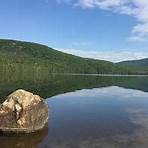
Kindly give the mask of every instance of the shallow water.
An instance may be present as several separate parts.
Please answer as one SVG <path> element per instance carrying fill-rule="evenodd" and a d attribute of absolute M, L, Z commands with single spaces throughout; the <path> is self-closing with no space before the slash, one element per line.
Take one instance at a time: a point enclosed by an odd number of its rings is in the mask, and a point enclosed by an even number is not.
<path fill-rule="evenodd" d="M 136 77 L 129 78 L 109 77 L 83 76 L 58 76 L 54 77 L 52 76 L 50 80 L 43 81 L 43 85 L 39 85 L 37 90 L 34 85 L 39 81 L 31 84 L 29 89 L 40 94 L 40 90 L 45 90 L 41 92 L 44 96 L 48 96 L 46 100 L 50 107 L 51 111 L 48 124 L 48 128 L 46 128 L 42 131 L 34 134 L 17 137 L 0 137 L 0 147 L 7 148 L 37 148 L 35 147 L 44 148 L 148 148 L 148 91 L 148 78 Z M 25 88 L 26 85 L 21 84 L 21 88 Z M 14 84 L 10 91 L 16 88 Z"/>

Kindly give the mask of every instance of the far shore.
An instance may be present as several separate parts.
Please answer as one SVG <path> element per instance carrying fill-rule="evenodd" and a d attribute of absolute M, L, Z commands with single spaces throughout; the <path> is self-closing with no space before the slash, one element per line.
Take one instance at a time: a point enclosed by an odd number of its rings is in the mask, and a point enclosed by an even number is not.
<path fill-rule="evenodd" d="M 56 75 L 72 75 L 85 76 L 100 76 L 113 77 L 148 77 L 148 75 L 135 75 L 137 74 L 133 75 L 129 75 L 119 74 L 87 74 L 73 73 L 51 73 L 49 74 Z"/>

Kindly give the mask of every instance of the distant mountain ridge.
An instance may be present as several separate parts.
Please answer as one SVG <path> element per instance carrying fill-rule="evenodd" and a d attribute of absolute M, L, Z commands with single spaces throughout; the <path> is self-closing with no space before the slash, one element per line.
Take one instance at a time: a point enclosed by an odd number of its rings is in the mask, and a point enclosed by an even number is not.
<path fill-rule="evenodd" d="M 0 68 L 2 72 L 4 68 L 6 70 L 7 70 L 11 72 L 16 70 L 18 71 L 21 69 L 28 71 L 26 69 L 33 70 L 36 72 L 41 73 L 45 71 L 49 73 L 72 73 L 91 74 L 147 74 L 148 71 L 144 69 L 138 68 L 132 68 L 128 65 L 123 63 L 117 63 L 117 64 L 107 61 L 90 59 L 88 58 L 84 58 L 61 52 L 47 46 L 35 43 L 27 42 L 12 40 L 7 40 L 1 39 L 0 42 Z"/>
<path fill-rule="evenodd" d="M 129 66 L 142 67 L 140 66 L 147 68 L 148 68 L 148 58 L 143 59 L 138 60 L 124 61 L 118 63 L 121 64 Z"/>

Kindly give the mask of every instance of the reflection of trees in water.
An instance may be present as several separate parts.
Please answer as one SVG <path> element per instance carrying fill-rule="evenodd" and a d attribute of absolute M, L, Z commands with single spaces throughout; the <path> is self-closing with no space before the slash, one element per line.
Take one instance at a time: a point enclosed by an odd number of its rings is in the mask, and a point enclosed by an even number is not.
<path fill-rule="evenodd" d="M 148 91 L 148 78 L 144 77 L 108 77 L 86 76 L 71 76 L 65 75 L 67 76 L 57 75 L 51 75 L 44 71 L 40 72 L 33 71 L 27 69 L 17 72 L 16 71 L 12 72 L 0 72 L 0 94 L 1 98 L 3 98 L 16 89 L 21 88 L 37 93 L 45 98 L 66 92 L 68 92 L 80 89 L 87 89 L 111 86 L 120 86 L 122 87 L 136 89 L 144 91 Z M 119 134 L 110 136 L 106 136 L 98 138 L 91 137 L 82 137 L 79 139 L 57 139 L 56 137 L 48 136 L 48 131 L 46 130 L 40 133 L 19 137 L 0 137 L 0 147 L 5 148 L 34 148 L 38 147 L 45 148 L 68 148 L 72 147 L 81 148 L 99 148 L 97 147 L 106 148 L 147 148 L 148 144 L 147 140 L 148 138 L 148 110 L 142 110 L 140 109 L 138 110 L 134 108 L 126 111 L 129 113 L 131 123 L 136 126 L 135 130 L 129 134 Z"/>
<path fill-rule="evenodd" d="M 24 67 L 25 68 L 9 70 L 4 69 L 0 71 L 0 96 L 1 98 L 5 98 L 9 93 L 17 89 L 22 88 L 31 91 L 40 95 L 44 97 L 45 98 L 59 94 L 76 90 L 83 89 L 97 88 L 101 87 L 114 86 L 119 86 L 127 88 L 137 89 L 145 91 L 148 91 L 148 78 L 146 77 L 109 77 L 89 76 L 71 76 L 65 75 L 67 76 L 61 75 L 53 75 L 48 73 L 46 69 L 45 70 L 43 69 L 41 70 Z"/>

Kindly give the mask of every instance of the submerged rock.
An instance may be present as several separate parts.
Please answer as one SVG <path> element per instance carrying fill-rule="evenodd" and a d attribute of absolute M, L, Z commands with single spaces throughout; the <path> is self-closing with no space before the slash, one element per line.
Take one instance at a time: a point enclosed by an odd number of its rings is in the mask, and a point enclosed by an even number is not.
<path fill-rule="evenodd" d="M 45 126 L 48 121 L 48 106 L 45 102 L 40 96 L 32 94 L 32 93 L 19 89 L 21 90 L 18 90 L 9 95 L 3 103 L 3 104 L 0 105 L 0 131 L 3 133 L 29 133 L 37 131 L 41 129 Z"/>

